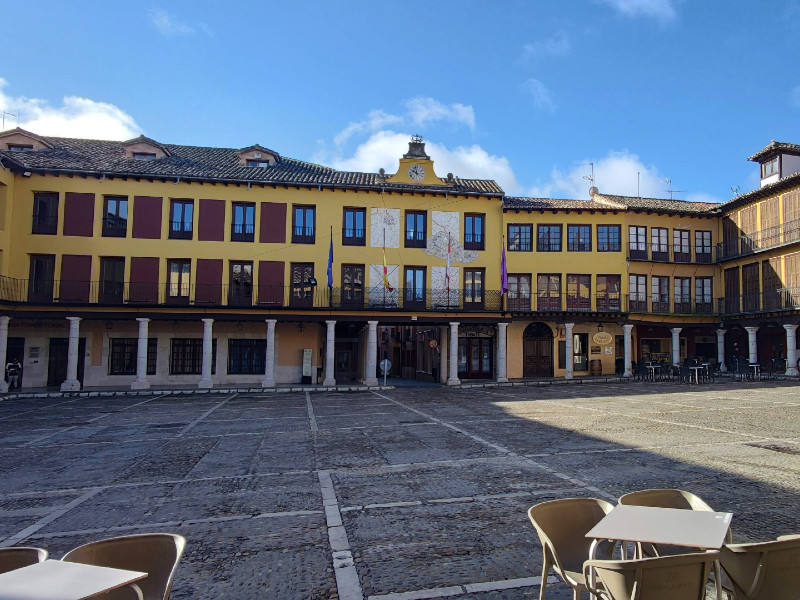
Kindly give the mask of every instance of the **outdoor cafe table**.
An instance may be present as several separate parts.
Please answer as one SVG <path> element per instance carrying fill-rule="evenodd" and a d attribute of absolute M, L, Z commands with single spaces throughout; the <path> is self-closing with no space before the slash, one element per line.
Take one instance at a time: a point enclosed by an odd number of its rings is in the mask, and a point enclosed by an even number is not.
<path fill-rule="evenodd" d="M 681 509 L 662 508 L 628 505 L 617 505 L 596 525 L 585 536 L 594 539 L 591 545 L 589 559 L 594 559 L 599 541 L 608 540 L 672 545 L 703 549 L 719 549 L 724 544 L 733 513 L 727 513 Z M 721 590 L 719 569 L 715 568 L 716 573 L 717 597 L 721 599 Z M 594 587 L 594 570 L 589 583 Z"/>
<path fill-rule="evenodd" d="M 695 365 L 697 366 L 692 366 L 688 367 L 692 370 L 692 376 L 694 379 L 695 383 L 699 384 L 699 381 L 700 371 L 706 369 L 706 367 L 702 365 Z"/>
<path fill-rule="evenodd" d="M 649 371 L 650 379 L 654 381 L 656 379 L 656 375 L 661 371 L 661 365 L 657 363 L 649 363 L 645 365 Z"/>
<path fill-rule="evenodd" d="M 97 596 L 110 590 L 130 585 L 140 592 L 134 582 L 146 578 L 148 573 L 54 560 L 45 561 L 0 574 L 0 600 L 80 600 Z"/>

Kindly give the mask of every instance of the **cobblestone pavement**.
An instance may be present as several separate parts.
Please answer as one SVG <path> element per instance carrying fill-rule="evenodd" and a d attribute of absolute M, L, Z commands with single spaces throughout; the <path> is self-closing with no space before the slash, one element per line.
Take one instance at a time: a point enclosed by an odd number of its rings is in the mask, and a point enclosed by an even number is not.
<path fill-rule="evenodd" d="M 718 510 L 732 511 L 735 541 L 760 540 L 800 530 L 800 391 L 796 384 L 768 382 L 690 387 L 674 384 L 621 383 L 458 389 L 408 388 L 360 393 L 210 394 L 92 398 L 20 398 L 0 402 L 0 545 L 35 545 L 47 548 L 55 559 L 78 544 L 115 535 L 164 530 L 183 534 L 190 540 L 175 581 L 172 598 L 225 598 L 416 600 L 439 598 L 501 600 L 538 597 L 541 554 L 538 538 L 527 520 L 526 508 L 544 500 L 575 496 L 594 496 L 613 500 L 623 493 L 643 488 L 676 487 L 695 492 Z M 548 586 L 549 600 L 571 598 L 567 587 L 557 582 Z"/>

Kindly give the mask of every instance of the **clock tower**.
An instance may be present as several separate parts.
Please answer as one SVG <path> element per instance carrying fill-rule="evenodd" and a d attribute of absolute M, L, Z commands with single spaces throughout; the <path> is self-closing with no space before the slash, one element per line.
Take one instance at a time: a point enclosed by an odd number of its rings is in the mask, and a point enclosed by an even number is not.
<path fill-rule="evenodd" d="M 420 136 L 416 135 L 410 140 L 408 152 L 400 159 L 397 174 L 387 177 L 386 182 L 429 186 L 446 186 L 450 185 L 437 176 L 434 170 L 433 162 L 425 151 L 425 144 Z"/>

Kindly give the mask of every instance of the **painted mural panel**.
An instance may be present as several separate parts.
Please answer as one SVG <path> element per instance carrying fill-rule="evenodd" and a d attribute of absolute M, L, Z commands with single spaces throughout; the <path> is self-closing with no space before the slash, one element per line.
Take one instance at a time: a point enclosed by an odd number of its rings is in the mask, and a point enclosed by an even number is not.
<path fill-rule="evenodd" d="M 370 223 L 370 243 L 372 247 L 384 247 L 384 233 L 385 235 L 385 248 L 398 248 L 400 243 L 401 215 L 400 209 L 371 208 Z"/>

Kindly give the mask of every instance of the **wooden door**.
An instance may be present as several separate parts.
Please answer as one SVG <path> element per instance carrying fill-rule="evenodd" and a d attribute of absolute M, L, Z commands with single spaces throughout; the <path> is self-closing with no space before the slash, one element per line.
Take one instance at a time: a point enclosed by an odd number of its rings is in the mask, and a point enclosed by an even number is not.
<path fill-rule="evenodd" d="M 524 338 L 524 377 L 552 377 L 552 339 L 546 338 Z"/>

